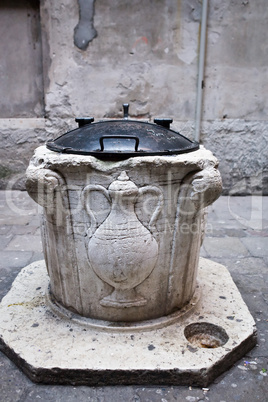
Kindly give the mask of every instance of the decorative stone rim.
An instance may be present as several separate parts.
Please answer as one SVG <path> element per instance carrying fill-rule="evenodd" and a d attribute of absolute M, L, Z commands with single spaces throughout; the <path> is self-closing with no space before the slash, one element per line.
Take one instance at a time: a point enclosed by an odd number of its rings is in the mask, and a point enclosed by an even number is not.
<path fill-rule="evenodd" d="M 117 322 L 100 320 L 81 316 L 68 310 L 59 303 L 50 292 L 50 286 L 48 286 L 46 293 L 46 303 L 55 315 L 62 319 L 70 320 L 75 323 L 87 328 L 96 329 L 100 331 L 114 332 L 121 331 L 119 332 L 148 331 L 163 328 L 173 324 L 191 313 L 197 308 L 201 298 L 202 293 L 201 288 L 197 282 L 196 288 L 193 296 L 187 304 L 179 310 L 169 315 L 150 320 L 146 320 L 137 322 Z"/>
<path fill-rule="evenodd" d="M 124 169 L 124 166 L 132 167 L 136 167 L 145 163 L 160 163 L 160 165 L 171 166 L 177 165 L 179 166 L 192 165 L 202 170 L 204 167 L 204 160 L 206 165 L 210 165 L 214 167 L 218 167 L 218 160 L 212 153 L 212 152 L 201 145 L 199 149 L 193 152 L 174 155 L 141 156 L 134 156 L 124 160 L 108 162 L 109 161 L 103 161 L 91 155 L 86 155 L 59 153 L 47 149 L 45 145 L 42 145 L 36 148 L 30 164 L 31 167 L 40 168 L 48 168 L 53 169 L 73 167 L 75 158 L 75 166 L 90 166 L 98 171 L 105 172 L 118 169 L 119 167 Z"/>

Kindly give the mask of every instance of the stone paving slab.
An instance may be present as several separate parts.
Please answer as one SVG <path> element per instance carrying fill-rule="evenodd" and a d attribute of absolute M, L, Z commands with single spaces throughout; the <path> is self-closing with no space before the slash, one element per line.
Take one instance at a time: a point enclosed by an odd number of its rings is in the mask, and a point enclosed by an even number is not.
<path fill-rule="evenodd" d="M 249 253 L 247 249 L 243 244 L 240 239 L 231 237 L 214 238 L 210 237 L 206 237 L 204 241 L 203 246 L 208 255 L 212 258 L 214 257 L 219 258 L 234 257 L 238 258 L 244 256 L 249 256 Z"/>
<path fill-rule="evenodd" d="M 2 250 L 6 248 L 6 247 L 10 242 L 13 236 L 11 235 L 13 234 L 7 234 L 3 235 L 0 235 L 0 250 Z"/>
<path fill-rule="evenodd" d="M 266 237 L 252 237 L 250 238 L 246 238 L 241 240 L 248 250 L 253 257 L 268 257 L 268 238 Z"/>
<path fill-rule="evenodd" d="M 39 252 L 43 251 L 42 250 L 42 245 L 40 236 L 34 235 L 24 234 L 26 235 L 15 235 L 12 239 L 8 244 L 6 248 L 6 250 L 15 251 L 15 250 L 20 251 L 28 251 L 35 250 Z"/>
<path fill-rule="evenodd" d="M 32 218 L 32 215 L 20 215 L 22 216 L 16 215 L 8 215 L 0 214 L 0 225 L 13 225 L 15 222 L 16 226 L 18 225 L 28 225 L 30 222 Z"/>
<path fill-rule="evenodd" d="M 40 223 L 36 224 L 38 225 L 33 225 L 32 222 L 28 222 L 30 223 L 26 225 L 11 225 L 3 226 L 4 229 L 5 227 L 6 233 L 12 232 L 12 235 L 36 235 L 40 237 L 40 229 L 39 227 Z"/>
<path fill-rule="evenodd" d="M 11 270 L 15 268 L 21 268 L 28 264 L 30 262 L 33 255 L 33 251 L 25 251 L 27 252 L 19 251 L 11 251 L 3 250 L 5 251 L 0 251 L 0 268 L 3 268 L 7 270 Z"/>
<path fill-rule="evenodd" d="M 245 257 L 233 259 L 234 258 L 213 258 L 214 261 L 219 262 L 225 265 L 229 270 L 233 277 L 235 275 L 241 276 L 241 270 L 243 273 L 243 275 L 255 275 L 253 274 L 259 275 L 266 274 L 268 270 L 268 265 L 264 258 L 257 257 L 245 256 Z"/>
<path fill-rule="evenodd" d="M 229 229 L 240 229 L 245 230 L 250 229 L 254 229 L 254 231 L 260 231 L 267 230 L 268 226 L 268 214 L 266 197 L 257 196 L 239 197 L 230 197 L 226 196 L 219 199 L 213 205 L 208 208 L 209 213 L 208 218 L 208 222 L 213 222 L 213 227 L 220 229 L 224 228 Z"/>
<path fill-rule="evenodd" d="M 253 238 L 268 237 L 268 197 L 230 197 L 225 196 L 218 199 L 209 209 L 208 223 L 210 226 L 207 235 L 212 238 L 219 238 L 238 239 L 248 252 L 241 256 L 234 250 L 234 255 L 223 257 L 226 253 L 225 249 L 221 252 L 224 243 L 218 243 L 218 257 L 210 257 L 203 248 L 204 257 L 212 259 L 227 266 L 247 305 L 256 322 L 258 331 L 258 345 L 231 368 L 219 377 L 205 390 L 199 387 L 175 386 L 109 386 L 103 387 L 38 385 L 33 383 L 4 355 L 0 352 L 0 400 L 4 402 L 14 402 L 51 401 L 63 402 L 68 401 L 121 402 L 164 402 L 197 401 L 230 402 L 236 401 L 245 402 L 267 402 L 268 377 L 267 373 L 268 365 L 268 287 L 267 282 L 268 256 L 255 256 L 255 252 L 243 242 L 246 238 L 250 244 Z M 25 229 L 31 225 L 38 225 L 39 221 L 36 215 L 38 208 L 25 192 L 16 191 L 10 192 L 0 191 L 0 218 L 0 234 L 23 235 Z M 5 247 L 0 253 L 0 263 L 5 264 L 6 269 L 0 272 L 0 279 L 5 278 L 0 284 L 0 299 L 6 294 L 20 269 L 33 261 L 43 259 L 42 253 L 37 252 L 34 248 L 30 251 L 7 251 Z M 19 257 L 19 261 L 13 259 Z"/>
<path fill-rule="evenodd" d="M 0 233 L 1 235 L 5 235 L 9 233 L 12 229 L 13 228 L 12 225 L 7 226 L 5 225 L 1 225 L 0 228 Z"/>

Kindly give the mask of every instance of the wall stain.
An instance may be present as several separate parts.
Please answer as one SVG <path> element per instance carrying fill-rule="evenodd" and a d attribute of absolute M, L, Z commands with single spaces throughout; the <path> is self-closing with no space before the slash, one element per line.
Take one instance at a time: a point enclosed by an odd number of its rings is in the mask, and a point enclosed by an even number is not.
<path fill-rule="evenodd" d="M 78 0 L 79 8 L 79 21 L 77 25 L 74 30 L 74 43 L 78 48 L 82 50 L 86 50 L 88 46 L 89 42 L 90 42 L 97 36 L 97 32 L 94 26 L 95 0 Z"/>

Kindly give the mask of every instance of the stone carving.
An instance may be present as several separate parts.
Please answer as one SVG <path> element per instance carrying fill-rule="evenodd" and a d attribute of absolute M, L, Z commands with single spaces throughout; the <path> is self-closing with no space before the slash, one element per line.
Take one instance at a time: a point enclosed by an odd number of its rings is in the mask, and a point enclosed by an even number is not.
<path fill-rule="evenodd" d="M 217 159 L 207 150 L 201 147 L 198 151 L 174 156 L 137 157 L 115 162 L 104 162 L 93 157 L 84 155 L 60 154 L 50 151 L 44 145 L 36 150 L 27 172 L 27 189 L 31 197 L 44 207 L 42 218 L 42 232 L 43 246 L 50 279 L 50 292 L 59 305 L 86 318 L 103 320 L 113 322 L 131 322 L 155 319 L 166 316 L 184 308 L 192 299 L 197 290 L 197 272 L 200 246 L 204 232 L 204 218 L 205 208 L 219 197 L 221 190 L 221 182 Z"/>
<path fill-rule="evenodd" d="M 158 257 L 158 244 L 151 232 L 162 208 L 163 202 L 163 196 L 161 190 L 154 186 L 146 186 L 140 189 L 130 180 L 125 171 L 123 171 L 116 180 L 111 183 L 108 190 L 99 185 L 89 185 L 84 188 L 83 193 L 83 203 L 91 221 L 91 226 L 88 232 L 90 239 L 88 243 L 88 256 L 90 264 L 97 276 L 114 288 L 111 294 L 102 298 L 99 303 L 103 306 L 122 308 L 146 305 L 147 301 L 143 296 L 138 295 L 135 288 L 145 280 L 150 275 L 154 268 Z M 155 193 L 158 197 L 158 205 L 153 213 L 147 228 L 138 220 L 134 208 L 138 195 L 148 192 Z M 97 224 L 94 215 L 89 206 L 88 196 L 91 191 L 101 191 L 111 204 L 111 210 L 108 216 L 102 224 L 97 228 Z"/>
<path fill-rule="evenodd" d="M 75 312 L 82 312 L 82 306 L 78 270 L 72 221 L 67 186 L 64 177 L 58 172 L 45 168 L 41 165 L 36 167 L 32 163 L 27 170 L 26 188 L 32 199 L 44 208 L 41 220 L 41 227 L 43 248 L 47 269 L 51 280 L 50 283 L 51 291 L 55 298 Z M 70 290 L 70 286 L 78 290 L 73 294 Z"/>
<path fill-rule="evenodd" d="M 182 182 L 178 196 L 177 208 L 172 243 L 172 248 L 169 271 L 169 280 L 167 294 L 167 305 L 169 309 L 181 307 L 176 303 L 180 298 L 183 300 L 190 300 L 196 285 L 196 279 L 199 256 L 199 250 L 204 237 L 206 218 L 206 207 L 211 204 L 219 197 L 222 187 L 221 175 L 216 167 L 208 163 L 207 165 L 203 166 L 203 170 L 191 172 L 185 176 Z M 181 268 L 178 278 L 178 261 Z"/>

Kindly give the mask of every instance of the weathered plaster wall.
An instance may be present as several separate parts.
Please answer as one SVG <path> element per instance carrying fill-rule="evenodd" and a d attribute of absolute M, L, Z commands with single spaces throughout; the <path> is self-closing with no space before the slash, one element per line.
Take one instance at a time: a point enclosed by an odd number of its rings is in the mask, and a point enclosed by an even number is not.
<path fill-rule="evenodd" d="M 41 36 L 38 0 L 1 0 L 0 5 L 0 124 L 0 188 L 4 188 L 7 184 L 16 188 L 24 188 L 23 176 L 31 154 L 38 144 L 44 140 L 45 123 L 44 116 L 44 98 Z"/>
<path fill-rule="evenodd" d="M 225 192 L 229 191 L 242 194 L 259 193 L 263 192 L 268 193 L 268 165 L 267 161 L 268 149 L 268 125 L 267 121 L 268 99 L 268 48 L 267 35 L 268 13 L 267 2 L 263 0 L 256 2 L 251 0 L 237 1 L 231 0 L 224 2 L 217 0 L 211 0 L 208 18 L 208 35 L 205 80 L 202 135 L 201 136 L 202 142 L 216 154 L 220 161 L 220 168 L 224 181 Z"/>
<path fill-rule="evenodd" d="M 51 85 L 45 100 L 49 117 L 93 114 L 98 117 L 112 117 L 119 115 L 122 103 L 127 101 L 131 102 L 130 115 L 148 118 L 152 115 L 173 115 L 182 120 L 193 119 L 195 106 L 197 41 L 199 24 L 192 16 L 191 7 L 182 5 L 176 1 L 153 1 L 143 0 L 127 2 L 118 0 L 112 3 L 107 0 L 96 0 L 94 24 L 98 36 L 90 42 L 86 51 L 82 51 L 73 45 L 73 30 L 78 20 L 78 6 L 76 2 L 65 0 L 65 8 L 59 3 L 47 0 L 42 12 L 51 13 L 58 16 L 49 27 L 50 56 L 52 60 L 49 76 Z"/>
<path fill-rule="evenodd" d="M 195 113 L 199 30 L 202 3 L 198 0 L 181 1 L 175 0 L 135 0 L 128 2 L 121 0 L 96 0 L 93 24 L 97 35 L 83 51 L 74 44 L 74 32 L 79 20 L 79 1 L 65 0 L 58 2 L 51 0 L 42 0 L 40 7 L 42 34 L 45 110 L 43 124 L 39 118 L 35 129 L 12 131 L 13 136 L 9 142 L 7 119 L 4 131 L 0 118 L 0 133 L 5 135 L 4 148 L 1 152 L 1 165 L 12 170 L 23 170 L 32 153 L 32 149 L 49 138 L 55 137 L 67 130 L 75 127 L 74 117 L 81 115 L 93 115 L 96 119 L 122 116 L 122 103 L 130 102 L 130 117 L 150 119 L 158 116 L 175 118 L 174 126 L 183 134 L 193 137 Z M 265 178 L 267 147 L 267 120 L 265 113 L 267 106 L 267 44 L 265 39 L 268 16 L 266 0 L 259 0 L 257 5 L 251 0 L 226 1 L 210 0 L 209 4 L 206 63 L 204 85 L 204 99 L 201 132 L 201 141 L 219 157 L 225 192 L 234 189 L 241 193 L 247 193 L 261 186 L 261 178 Z M 25 118 L 24 127 L 28 124 Z"/>
<path fill-rule="evenodd" d="M 42 61 L 41 38 L 39 15 L 39 4 L 38 0 L 1 0 L 0 5 L 0 68 L 0 118 L 33 117 L 42 117 L 44 112 L 43 95 Z"/>

